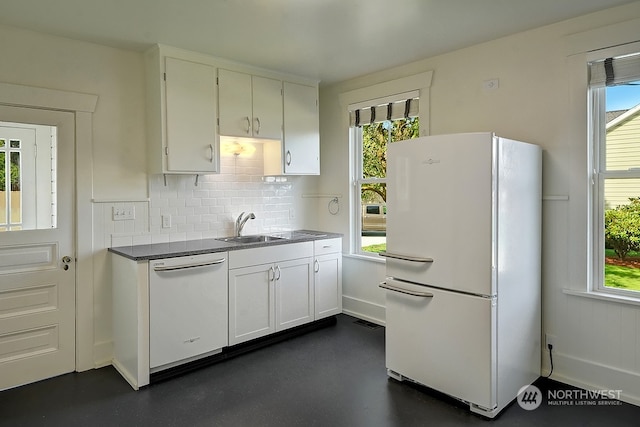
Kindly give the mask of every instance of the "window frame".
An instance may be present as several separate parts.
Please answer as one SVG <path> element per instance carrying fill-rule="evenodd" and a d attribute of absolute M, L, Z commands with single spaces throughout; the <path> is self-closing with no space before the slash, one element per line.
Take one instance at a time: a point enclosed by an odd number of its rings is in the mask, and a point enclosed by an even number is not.
<path fill-rule="evenodd" d="M 633 291 L 605 286 L 605 238 L 604 230 L 605 202 L 605 182 L 609 179 L 640 179 L 640 170 L 607 170 L 606 163 L 606 142 L 607 136 L 605 114 L 606 116 L 606 86 L 600 87 L 594 87 L 587 85 L 588 110 L 587 115 L 589 147 L 588 170 L 588 175 L 590 190 L 589 205 L 590 218 L 589 255 L 591 270 L 589 276 L 589 291 L 603 296 L 622 297 L 640 302 L 640 291 Z M 640 43 L 634 43 L 620 47 L 600 50 L 588 56 L 587 61 L 587 68 L 590 63 L 610 57 L 616 57 L 640 52 Z"/>
<path fill-rule="evenodd" d="M 354 151 L 352 157 L 354 161 L 353 168 L 353 185 L 351 211 L 354 226 L 352 230 L 352 254 L 367 257 L 372 257 L 376 259 L 380 259 L 377 253 L 362 250 L 362 229 L 363 225 L 362 218 L 362 210 L 363 206 L 361 198 L 362 192 L 362 186 L 368 184 L 380 184 L 387 185 L 386 172 L 384 177 L 363 178 L 363 126 L 357 127 L 352 125 L 349 129 L 349 133 Z M 387 209 L 385 204 L 384 213 L 386 216 Z M 417 118 L 420 120 L 420 113 L 418 112 Z M 422 129 L 420 128 L 420 136 L 422 136 Z M 392 142 L 387 141 L 387 145 Z"/>
<path fill-rule="evenodd" d="M 360 251 L 360 239 L 357 234 L 361 227 L 361 218 L 353 211 L 361 208 L 359 200 L 359 193 L 355 192 L 354 180 L 359 176 L 356 171 L 356 159 L 358 152 L 356 140 L 353 136 L 353 129 L 350 125 L 349 111 L 351 106 L 364 103 L 368 101 L 392 97 L 397 94 L 418 91 L 419 104 L 420 136 L 429 136 L 430 98 L 430 91 L 434 70 L 429 70 L 393 80 L 390 80 L 340 93 L 338 97 L 341 106 L 344 112 L 342 129 L 349 143 L 350 165 L 349 199 L 350 203 L 349 210 L 349 255 L 369 260 L 384 262 L 383 258 L 374 256 L 375 254 L 364 255 Z M 358 199 L 355 199 L 354 193 L 358 194 Z M 360 141 L 360 153 L 362 152 Z"/>

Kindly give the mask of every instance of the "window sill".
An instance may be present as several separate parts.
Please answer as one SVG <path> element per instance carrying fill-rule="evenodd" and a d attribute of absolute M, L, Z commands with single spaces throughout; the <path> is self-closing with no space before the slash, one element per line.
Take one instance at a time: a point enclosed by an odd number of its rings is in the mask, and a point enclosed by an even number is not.
<path fill-rule="evenodd" d="M 563 289 L 563 294 L 594 299 L 605 301 L 633 305 L 640 306 L 640 298 L 625 296 L 602 292 L 592 291 L 580 291 L 569 289 Z"/>
<path fill-rule="evenodd" d="M 343 254 L 343 258 L 348 258 L 377 263 L 385 264 L 385 259 L 381 257 L 372 255 L 371 256 L 367 255 L 357 254 Z"/>

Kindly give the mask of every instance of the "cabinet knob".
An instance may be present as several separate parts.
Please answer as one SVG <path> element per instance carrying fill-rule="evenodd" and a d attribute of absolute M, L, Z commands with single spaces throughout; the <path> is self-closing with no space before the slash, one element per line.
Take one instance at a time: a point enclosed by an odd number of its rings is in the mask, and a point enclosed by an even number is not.
<path fill-rule="evenodd" d="M 254 119 L 256 124 L 254 127 L 254 133 L 257 135 L 259 135 L 261 126 L 260 119 L 257 117 Z"/>
<path fill-rule="evenodd" d="M 248 134 L 250 134 L 251 126 L 251 121 L 249 117 L 247 116 L 245 117 L 246 123 L 246 128 L 245 132 Z"/>
<path fill-rule="evenodd" d="M 290 150 L 287 150 L 286 155 L 286 162 L 287 166 L 290 166 L 291 164 L 291 154 Z"/>

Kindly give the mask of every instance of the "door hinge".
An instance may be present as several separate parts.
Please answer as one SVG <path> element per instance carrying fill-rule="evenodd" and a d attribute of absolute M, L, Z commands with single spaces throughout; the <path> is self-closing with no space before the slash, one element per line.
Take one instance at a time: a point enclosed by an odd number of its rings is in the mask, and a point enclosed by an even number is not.
<path fill-rule="evenodd" d="M 165 155 L 168 155 L 169 153 L 168 145 L 167 147 L 166 145 L 164 152 L 165 150 Z"/>
<path fill-rule="evenodd" d="M 167 72 L 163 73 L 163 78 L 166 83 L 166 73 Z"/>

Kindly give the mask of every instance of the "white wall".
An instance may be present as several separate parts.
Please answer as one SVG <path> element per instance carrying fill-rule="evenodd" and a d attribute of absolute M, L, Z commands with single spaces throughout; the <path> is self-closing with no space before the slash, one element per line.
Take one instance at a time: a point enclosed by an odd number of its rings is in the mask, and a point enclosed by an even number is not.
<path fill-rule="evenodd" d="M 623 390 L 624 399 L 640 404 L 640 306 L 598 300 L 567 294 L 564 289 L 586 289 L 586 226 L 576 226 L 576 212 L 583 224 L 586 213 L 573 202 L 585 199 L 586 183 L 577 183 L 575 177 L 586 177 L 585 151 L 586 107 L 576 112 L 575 92 L 576 84 L 586 98 L 586 81 L 575 83 L 587 75 L 572 76 L 568 55 L 568 36 L 640 17 L 640 2 L 626 5 L 534 30 L 321 88 L 321 159 L 331 159 L 331 173 L 322 169 L 320 192 L 350 194 L 349 146 L 345 108 L 337 101 L 342 93 L 430 70 L 434 71 L 431 90 L 429 127 L 432 134 L 478 131 L 493 131 L 502 136 L 537 143 L 543 147 L 543 191 L 545 196 L 562 196 L 547 199 L 543 204 L 543 331 L 555 335 L 554 359 L 555 367 L 553 378 L 582 386 Z M 346 258 L 344 264 L 343 291 L 345 308 L 350 304 L 364 318 L 373 318 L 382 323 L 378 282 L 384 279 L 384 269 L 356 258 Z M 348 208 L 344 205 L 339 215 L 331 216 L 319 209 L 319 228 L 345 233 L 345 251 L 350 247 Z M 483 91 L 482 81 L 499 78 L 499 90 Z M 542 355 L 545 372 L 549 369 L 547 350 Z M 637 29 L 628 41 L 640 38 Z M 608 27 L 607 33 L 619 31 Z"/>
<path fill-rule="evenodd" d="M 147 176 L 145 129 L 145 79 L 142 53 L 123 50 L 41 34 L 0 25 L 0 82 L 98 95 L 97 105 L 93 118 L 93 135 L 92 158 L 77 158 L 80 164 L 92 163 L 92 232 L 88 235 L 79 235 L 78 239 L 93 248 L 91 260 L 93 271 L 93 283 L 78 282 L 78 286 L 92 286 L 94 296 L 93 319 L 77 319 L 93 324 L 93 347 L 79 350 L 84 354 L 93 354 L 94 366 L 111 363 L 111 321 L 112 315 L 110 262 L 106 249 L 113 245 L 224 236 L 231 233 L 231 218 L 242 210 L 254 210 L 258 219 L 246 226 L 247 232 L 269 231 L 280 228 L 312 228 L 317 224 L 314 199 L 303 199 L 302 194 L 315 193 L 316 177 L 291 177 L 286 183 L 266 184 L 260 181 L 262 149 L 258 148 L 253 160 L 238 159 L 238 163 L 223 159 L 223 175 L 200 178 L 200 186 L 194 187 L 194 177 L 169 177 L 165 188 L 161 176 Z M 136 220 L 113 222 L 110 210 L 122 203 L 134 204 L 136 213 Z M 163 213 L 171 213 L 173 226 L 169 229 L 162 229 L 159 220 Z M 289 217 L 292 210 L 295 218 Z"/>

